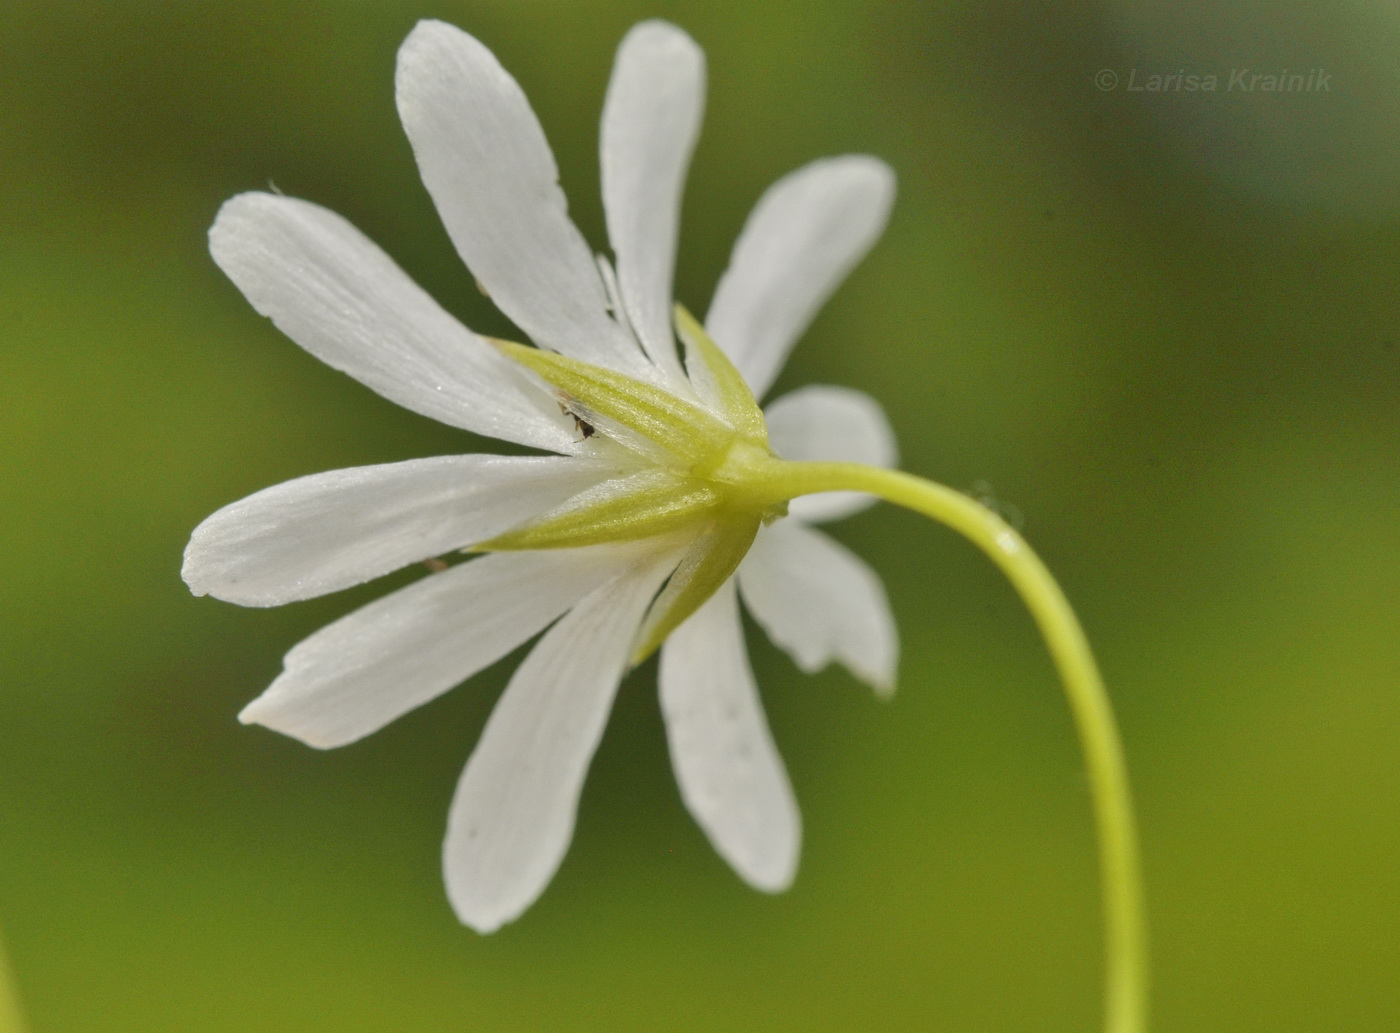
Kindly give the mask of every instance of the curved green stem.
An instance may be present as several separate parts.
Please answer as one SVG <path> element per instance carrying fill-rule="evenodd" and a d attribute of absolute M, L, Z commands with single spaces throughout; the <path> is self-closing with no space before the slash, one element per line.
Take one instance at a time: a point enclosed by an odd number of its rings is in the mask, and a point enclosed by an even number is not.
<path fill-rule="evenodd" d="M 864 491 L 948 525 L 980 547 L 1012 582 L 1039 627 L 1063 683 L 1085 759 L 1098 835 L 1105 931 L 1105 1029 L 1110 1033 L 1145 1033 L 1147 1026 L 1147 982 L 1146 937 L 1136 827 L 1121 741 L 1102 680 L 1081 627 L 1057 583 L 1023 538 L 994 512 L 959 492 L 902 472 L 845 463 L 779 462 L 763 471 L 762 486 L 785 499 L 808 493 L 839 490 Z"/>

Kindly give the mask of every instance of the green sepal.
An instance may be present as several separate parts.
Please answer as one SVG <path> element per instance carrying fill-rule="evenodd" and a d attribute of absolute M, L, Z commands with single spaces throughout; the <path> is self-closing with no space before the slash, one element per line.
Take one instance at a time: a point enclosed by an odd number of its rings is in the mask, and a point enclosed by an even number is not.
<path fill-rule="evenodd" d="M 704 394 L 710 394 L 726 419 L 740 435 L 755 444 L 767 445 L 767 427 L 762 411 L 742 375 L 719 346 L 709 336 L 701 325 L 683 305 L 675 304 L 674 315 L 677 333 L 686 349 L 686 367 L 691 379 Z"/>
<path fill-rule="evenodd" d="M 728 513 L 720 517 L 695 541 L 652 605 L 638 633 L 631 662 L 633 666 L 641 663 L 664 642 L 666 638 L 714 594 L 734 572 L 750 548 L 761 523 L 758 517 L 745 513 Z"/>
<path fill-rule="evenodd" d="M 641 434 L 686 463 L 695 463 L 711 457 L 733 439 L 734 431 L 705 408 L 684 400 L 664 389 L 617 372 L 551 352 L 507 341 L 488 339 L 505 356 L 532 371 L 563 394 L 563 405 L 577 399 L 583 406 Z"/>
<path fill-rule="evenodd" d="M 634 540 L 662 535 L 700 522 L 721 503 L 721 496 L 713 485 L 656 468 L 605 481 L 584 491 L 529 524 L 468 548 L 469 552 L 510 551 L 572 547 Z"/>

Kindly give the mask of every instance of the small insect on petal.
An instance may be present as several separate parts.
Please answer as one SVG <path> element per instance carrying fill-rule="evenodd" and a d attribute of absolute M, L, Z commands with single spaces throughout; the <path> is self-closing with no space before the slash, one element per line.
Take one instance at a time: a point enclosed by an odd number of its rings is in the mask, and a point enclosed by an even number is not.
<path fill-rule="evenodd" d="M 558 405 L 562 413 L 572 418 L 576 429 L 585 441 L 597 431 L 594 425 L 569 408 L 564 401 L 559 401 Z"/>

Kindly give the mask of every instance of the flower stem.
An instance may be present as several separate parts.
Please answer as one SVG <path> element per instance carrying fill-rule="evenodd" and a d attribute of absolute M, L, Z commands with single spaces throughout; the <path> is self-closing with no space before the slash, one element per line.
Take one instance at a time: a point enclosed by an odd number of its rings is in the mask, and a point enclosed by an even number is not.
<path fill-rule="evenodd" d="M 941 522 L 970 539 L 993 560 L 1013 584 L 1036 621 L 1064 685 L 1086 764 L 1098 836 L 1105 932 L 1105 1030 L 1109 1033 L 1147 1033 L 1147 952 L 1137 833 L 1121 742 L 1108 697 L 1084 633 L 1058 584 L 1019 534 L 991 510 L 959 492 L 902 472 L 847 463 L 778 462 L 763 472 L 764 489 L 786 498 L 816 492 L 843 490 L 866 492 Z"/>

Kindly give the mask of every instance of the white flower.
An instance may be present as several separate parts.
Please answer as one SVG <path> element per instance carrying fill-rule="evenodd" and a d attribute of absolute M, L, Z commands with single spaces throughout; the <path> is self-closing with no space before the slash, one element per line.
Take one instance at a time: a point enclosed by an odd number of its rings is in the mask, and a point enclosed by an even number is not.
<path fill-rule="evenodd" d="M 582 782 L 624 671 L 663 637 L 658 678 L 671 753 L 683 798 L 717 850 L 751 886 L 775 892 L 791 884 L 799 854 L 800 816 L 757 697 L 739 618 L 738 595 L 764 630 L 808 672 L 837 659 L 882 692 L 892 689 L 897 637 L 880 581 L 863 562 L 810 525 L 857 511 L 867 498 L 840 492 L 793 500 L 790 512 L 750 503 L 721 473 L 732 454 L 893 464 L 894 439 L 876 402 L 847 388 L 809 387 L 781 397 L 759 416 L 756 405 L 816 310 L 883 230 L 894 182 L 884 163 L 859 155 L 813 162 L 774 184 L 750 215 L 701 329 L 681 323 L 688 350 L 682 364 L 672 329 L 671 290 L 682 185 L 703 109 L 704 55 L 684 32 L 660 21 L 636 25 L 620 46 L 602 117 L 602 182 L 615 267 L 593 254 L 569 218 L 548 143 L 520 88 L 478 40 L 442 22 L 420 22 L 399 51 L 397 103 L 424 179 L 457 250 L 488 295 L 541 350 L 486 342 L 448 315 L 373 244 L 337 215 L 302 200 L 250 192 L 225 203 L 210 233 L 212 255 L 257 309 L 308 351 L 400 405 L 454 426 L 554 454 L 543 456 L 454 455 L 318 474 L 269 488 L 216 512 L 193 532 L 182 573 L 194 593 L 264 607 L 326 594 L 457 549 L 488 552 L 413 583 L 329 625 L 289 651 L 282 675 L 239 716 L 324 748 L 353 742 L 443 693 L 543 631 L 497 705 L 455 791 L 443 855 L 448 894 L 462 921 L 486 933 L 515 918 L 544 890 L 569 845 Z"/>

